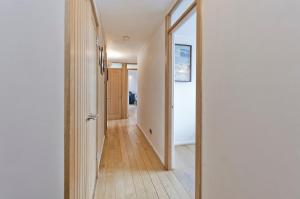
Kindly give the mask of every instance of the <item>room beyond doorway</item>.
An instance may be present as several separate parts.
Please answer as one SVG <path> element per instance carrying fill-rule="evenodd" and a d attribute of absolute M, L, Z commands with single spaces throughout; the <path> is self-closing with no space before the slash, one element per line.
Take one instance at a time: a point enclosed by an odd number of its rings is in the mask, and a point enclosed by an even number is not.
<path fill-rule="evenodd" d="M 196 44 L 196 12 L 194 9 L 179 26 L 174 29 L 172 33 L 173 41 L 172 47 L 173 49 L 172 53 L 173 65 L 172 63 L 173 71 L 173 112 L 173 123 L 172 121 L 173 129 L 173 152 L 172 163 L 175 175 L 182 181 L 188 193 L 190 194 L 191 198 L 195 198 L 195 154 L 196 120 Z"/>
<path fill-rule="evenodd" d="M 201 50 L 201 46 L 199 46 L 199 39 L 198 32 L 200 27 L 197 19 L 200 15 L 197 3 L 199 1 L 187 0 L 183 0 L 176 3 L 166 17 L 166 49 L 167 55 L 166 72 L 166 98 L 166 105 L 165 126 L 166 130 L 165 145 L 165 165 L 166 169 L 173 170 L 176 176 L 184 186 L 191 198 L 200 198 L 200 193 L 199 184 L 201 177 L 196 168 L 201 160 L 199 159 L 200 149 L 199 137 L 201 132 L 198 125 L 199 113 L 195 111 L 200 109 L 201 104 L 197 103 L 199 99 L 199 82 L 202 82 L 199 78 L 199 63 L 198 50 Z"/>
<path fill-rule="evenodd" d="M 108 120 L 113 120 L 128 119 L 129 105 L 137 106 L 137 79 L 138 75 L 137 68 L 137 64 L 121 63 L 110 63 L 108 68 L 107 81 L 107 116 Z"/>
<path fill-rule="evenodd" d="M 128 98 L 129 106 L 137 106 L 138 100 L 137 86 L 138 82 L 138 73 L 137 69 L 128 69 Z"/>

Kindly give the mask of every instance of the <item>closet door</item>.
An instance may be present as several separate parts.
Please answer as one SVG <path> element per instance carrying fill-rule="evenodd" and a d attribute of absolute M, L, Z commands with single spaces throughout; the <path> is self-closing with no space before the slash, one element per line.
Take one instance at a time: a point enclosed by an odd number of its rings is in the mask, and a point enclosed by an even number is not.
<path fill-rule="evenodd" d="M 119 69 L 112 68 L 108 69 L 108 76 L 109 78 L 107 84 L 107 110 L 108 120 L 114 120 L 121 119 L 122 117 L 122 69 Z"/>
<path fill-rule="evenodd" d="M 86 123 L 87 121 L 86 142 L 86 170 L 87 176 L 86 189 L 88 195 L 87 198 L 92 199 L 94 191 L 94 187 L 96 182 L 97 170 L 97 121 L 98 117 L 97 108 L 97 52 L 96 40 L 97 36 L 97 31 L 95 21 L 92 12 L 91 7 L 89 7 L 88 18 L 88 31 L 87 54 L 87 74 L 86 78 L 87 86 L 87 99 L 86 103 L 87 111 L 87 116 Z"/>
<path fill-rule="evenodd" d="M 93 199 L 97 173 L 97 145 L 97 135 L 96 137 L 98 115 L 97 112 L 97 83 L 98 79 L 97 72 L 97 66 L 98 52 L 96 44 L 97 30 L 96 20 L 94 17 L 93 9 L 91 1 L 83 0 L 67 0 L 67 7 L 66 50 L 66 70 L 65 74 L 66 79 L 65 83 L 66 87 L 65 104 L 65 183 L 65 198 L 72 199 Z"/>

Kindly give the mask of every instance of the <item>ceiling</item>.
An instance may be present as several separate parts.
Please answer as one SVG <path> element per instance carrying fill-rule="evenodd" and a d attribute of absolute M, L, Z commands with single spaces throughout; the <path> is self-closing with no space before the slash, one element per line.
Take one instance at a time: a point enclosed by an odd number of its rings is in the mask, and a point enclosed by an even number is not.
<path fill-rule="evenodd" d="M 155 30 L 162 23 L 167 10 L 175 0 L 96 0 L 99 8 L 101 20 L 104 30 L 107 44 L 108 56 L 109 61 L 117 62 L 137 63 L 137 56 L 140 49 Z M 122 38 L 129 35 L 130 39 L 126 41 Z"/>

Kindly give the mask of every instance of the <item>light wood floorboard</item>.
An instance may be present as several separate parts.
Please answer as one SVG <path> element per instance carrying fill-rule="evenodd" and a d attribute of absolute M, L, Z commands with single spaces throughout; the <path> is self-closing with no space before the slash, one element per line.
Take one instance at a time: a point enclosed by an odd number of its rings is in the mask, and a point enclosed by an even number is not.
<path fill-rule="evenodd" d="M 95 199 L 191 199 L 191 195 L 189 193 L 189 189 L 186 189 L 174 171 L 166 171 L 160 161 L 143 135 L 136 126 L 136 112 L 129 110 L 130 116 L 128 120 L 109 121 L 106 140 L 104 146 L 99 172 L 99 178 L 97 186 Z"/>
<path fill-rule="evenodd" d="M 175 146 L 174 155 L 174 167 L 173 171 L 175 175 L 178 179 L 183 185 L 186 191 L 187 191 L 191 198 L 195 198 L 195 145 L 181 145 L 179 146 Z"/>

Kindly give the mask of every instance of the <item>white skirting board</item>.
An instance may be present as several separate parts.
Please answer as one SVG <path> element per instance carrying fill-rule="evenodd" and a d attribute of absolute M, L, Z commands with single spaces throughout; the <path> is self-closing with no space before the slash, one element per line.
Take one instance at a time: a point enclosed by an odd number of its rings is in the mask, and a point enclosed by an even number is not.
<path fill-rule="evenodd" d="M 151 148 L 152 148 L 156 155 L 159 159 L 162 165 L 164 165 L 164 160 L 162 156 L 161 158 L 161 155 L 157 152 L 156 148 L 155 148 L 150 140 L 146 134 L 141 127 L 137 124 L 136 123 L 137 128 L 141 131 L 144 136 L 149 144 L 150 144 Z"/>

